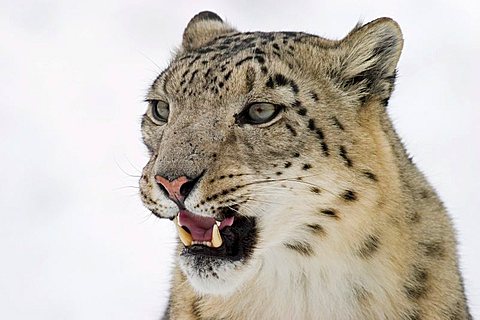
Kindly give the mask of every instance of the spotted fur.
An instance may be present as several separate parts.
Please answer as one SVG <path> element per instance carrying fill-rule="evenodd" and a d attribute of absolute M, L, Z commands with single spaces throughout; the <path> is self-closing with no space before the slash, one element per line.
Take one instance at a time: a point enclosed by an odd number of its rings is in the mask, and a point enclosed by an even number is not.
<path fill-rule="evenodd" d="M 435 192 L 409 158 L 389 119 L 385 108 L 394 87 L 397 64 L 403 44 L 401 31 L 393 19 L 383 18 L 356 27 L 342 40 L 334 41 L 301 32 L 238 32 L 214 13 L 202 12 L 190 21 L 184 33 L 183 42 L 169 66 L 152 84 L 146 99 L 167 101 L 170 107 L 168 123 L 160 125 L 152 120 L 150 110 L 142 121 L 143 137 L 151 156 L 140 181 L 142 201 L 158 217 L 173 219 L 178 209 L 161 191 L 154 178 L 157 174 L 172 179 L 180 176 L 201 177 L 185 201 L 185 206 L 197 214 L 222 218 L 226 207 L 255 222 L 255 242 L 250 243 L 252 250 L 240 261 L 176 258 L 174 273 L 166 319 L 469 319 L 469 314 L 458 264 L 455 238 L 451 222 Z M 259 125 L 244 124 L 238 116 L 253 102 L 268 102 L 282 107 L 281 117 L 270 123 Z"/>

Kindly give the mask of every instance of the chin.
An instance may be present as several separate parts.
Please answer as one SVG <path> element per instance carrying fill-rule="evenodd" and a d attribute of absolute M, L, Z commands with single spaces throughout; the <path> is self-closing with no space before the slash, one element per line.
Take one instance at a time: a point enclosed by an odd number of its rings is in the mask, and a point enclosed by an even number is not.
<path fill-rule="evenodd" d="M 256 272 L 258 268 L 255 267 L 254 259 L 251 258 L 246 261 L 241 260 L 235 261 L 231 261 L 223 259 L 209 257 L 186 255 L 182 253 L 179 258 L 179 263 L 180 267 L 187 277 L 190 284 L 197 293 L 207 295 L 211 295 L 228 297 L 240 289 L 244 283 L 251 279 Z"/>
<path fill-rule="evenodd" d="M 178 259 L 179 265 L 191 285 L 198 293 L 203 294 L 226 296 L 230 295 L 236 291 L 257 272 L 254 254 L 257 241 L 257 224 L 255 218 L 236 215 L 229 215 L 219 221 L 212 218 L 202 217 L 187 211 L 181 211 L 174 221 L 179 232 L 180 239 L 183 244 L 183 248 Z"/>

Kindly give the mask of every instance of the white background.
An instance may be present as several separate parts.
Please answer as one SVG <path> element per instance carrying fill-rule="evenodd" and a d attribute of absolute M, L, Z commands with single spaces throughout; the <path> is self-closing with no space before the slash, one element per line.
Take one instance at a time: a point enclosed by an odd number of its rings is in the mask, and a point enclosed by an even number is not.
<path fill-rule="evenodd" d="M 213 10 L 242 30 L 271 30 L 305 31 L 332 38 L 341 38 L 361 19 L 367 21 L 386 15 L 398 21 L 404 31 L 405 47 L 400 61 L 397 87 L 389 107 L 396 126 L 417 163 L 437 189 L 450 211 L 458 231 L 462 269 L 473 314 L 480 318 L 480 210 L 480 108 L 479 104 L 480 6 L 479 1 L 400 1 L 388 4 L 384 1 L 247 1 L 54 1 L 9 1 L 0 0 L 0 319 L 158 319 L 166 303 L 174 235 L 170 222 L 158 220 L 142 207 L 136 189 L 138 173 L 146 160 L 146 151 L 140 142 L 139 120 L 146 107 L 142 100 L 149 84 L 167 63 L 173 46 L 179 45 L 183 29 L 194 14 L 202 10 Z"/>

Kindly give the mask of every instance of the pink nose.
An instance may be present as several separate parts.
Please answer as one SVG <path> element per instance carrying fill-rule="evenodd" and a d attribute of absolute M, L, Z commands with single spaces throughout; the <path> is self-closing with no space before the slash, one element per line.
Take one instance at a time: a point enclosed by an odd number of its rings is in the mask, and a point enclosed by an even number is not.
<path fill-rule="evenodd" d="M 162 186 L 168 195 L 170 199 L 177 203 L 183 203 L 185 198 L 187 197 L 193 186 L 193 185 L 188 183 L 193 181 L 184 176 L 179 177 L 171 181 L 157 174 L 155 177 L 156 182 Z"/>

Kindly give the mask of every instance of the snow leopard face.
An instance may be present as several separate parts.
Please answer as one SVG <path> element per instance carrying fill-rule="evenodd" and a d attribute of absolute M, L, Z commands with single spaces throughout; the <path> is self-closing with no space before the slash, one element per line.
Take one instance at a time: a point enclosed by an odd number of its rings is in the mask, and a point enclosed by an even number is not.
<path fill-rule="evenodd" d="M 356 28 L 342 41 L 332 41 L 300 32 L 237 32 L 213 13 L 203 12 L 192 19 L 185 30 L 182 47 L 170 64 L 153 83 L 147 95 L 148 109 L 142 120 L 143 139 L 151 155 L 140 180 L 141 194 L 144 204 L 158 217 L 171 219 L 178 229 L 180 243 L 179 265 L 195 289 L 202 293 L 229 294 L 239 287 L 261 268 L 270 254 L 287 260 L 290 254 L 308 256 L 317 255 L 322 239 L 351 232 L 349 222 L 342 226 L 344 215 L 342 208 L 360 205 L 372 197 L 377 177 L 367 157 L 359 156 L 368 150 L 369 139 L 355 121 L 355 114 L 368 99 L 376 99 L 386 104 L 393 88 L 395 69 L 402 45 L 400 31 L 393 21 L 384 19 Z M 365 239 L 365 254 L 377 247 L 378 237 L 374 233 Z"/>

